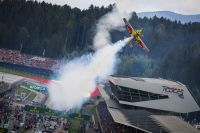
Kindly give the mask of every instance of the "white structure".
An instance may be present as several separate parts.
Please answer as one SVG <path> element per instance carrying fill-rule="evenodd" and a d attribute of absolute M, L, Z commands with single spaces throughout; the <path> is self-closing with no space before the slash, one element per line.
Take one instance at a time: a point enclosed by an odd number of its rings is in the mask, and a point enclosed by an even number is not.
<path fill-rule="evenodd" d="M 173 112 L 180 113 L 187 113 L 192 112 L 199 111 L 200 109 L 198 105 L 190 93 L 186 86 L 179 82 L 171 81 L 163 79 L 146 78 L 126 77 L 116 77 L 110 76 L 109 79 L 110 85 L 112 92 L 113 97 L 121 104 L 135 106 L 143 108 Z"/>

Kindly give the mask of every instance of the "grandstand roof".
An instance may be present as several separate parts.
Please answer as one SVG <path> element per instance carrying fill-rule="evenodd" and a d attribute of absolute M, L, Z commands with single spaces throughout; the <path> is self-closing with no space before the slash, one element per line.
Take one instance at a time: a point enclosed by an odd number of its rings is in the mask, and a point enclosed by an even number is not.
<path fill-rule="evenodd" d="M 146 130 L 136 126 L 134 126 L 138 124 L 136 123 L 131 124 L 129 120 L 131 120 L 127 118 L 124 113 L 119 110 L 120 109 L 108 108 L 109 111 L 112 117 L 116 123 L 118 123 L 131 127 L 142 130 L 143 131 L 148 132 L 150 132 Z M 140 120 L 142 120 L 141 118 Z"/>
<path fill-rule="evenodd" d="M 104 88 L 104 86 L 99 86 L 99 89 L 102 96 L 106 102 L 108 109 L 113 119 L 116 123 L 118 123 L 138 129 L 145 132 L 155 132 L 153 133 L 160 132 L 164 133 L 167 132 L 181 132 L 179 133 L 194 132 L 194 133 L 198 132 L 197 130 L 187 123 L 175 116 L 163 115 L 157 115 L 152 113 L 147 110 L 143 109 L 136 109 L 132 108 L 130 109 L 126 109 L 120 106 L 115 100 L 111 99 L 110 98 L 106 91 L 102 88 Z"/>
<path fill-rule="evenodd" d="M 116 123 L 118 123 L 131 127 L 138 129 L 145 132 L 158 132 L 162 131 L 164 133 L 168 130 L 160 126 L 152 120 L 150 116 L 151 114 L 151 113 L 145 110 L 141 109 L 126 109 L 122 108 L 118 103 L 111 99 L 110 99 L 108 95 L 103 88 L 103 86 L 99 87 L 100 92 L 106 102 L 108 109 L 113 119 Z"/>
<path fill-rule="evenodd" d="M 198 133 L 200 132 L 189 124 L 179 118 L 175 116 L 161 115 L 152 115 L 151 117 L 159 123 L 167 128 L 170 132 L 183 133 Z"/>
<path fill-rule="evenodd" d="M 119 99 L 119 103 L 124 104 L 141 107 L 146 108 L 161 110 L 182 113 L 186 113 L 190 112 L 199 111 L 200 109 L 198 105 L 187 88 L 186 86 L 179 82 L 162 79 L 148 78 L 128 77 L 119 77 L 109 76 L 109 81 L 118 86 L 126 87 L 130 89 L 134 89 L 151 93 L 156 94 L 168 96 L 168 98 L 153 100 L 140 101 L 136 102 L 131 102 L 120 100 Z M 181 96 L 175 91 L 181 91 L 183 95 Z M 164 88 L 167 88 L 167 91 L 164 91 Z"/>

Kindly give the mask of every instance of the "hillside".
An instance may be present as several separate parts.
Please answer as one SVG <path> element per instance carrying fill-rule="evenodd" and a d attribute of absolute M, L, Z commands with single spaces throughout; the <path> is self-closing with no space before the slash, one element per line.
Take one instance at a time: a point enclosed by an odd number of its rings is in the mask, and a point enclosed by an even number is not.
<path fill-rule="evenodd" d="M 200 14 L 194 15 L 184 15 L 168 11 L 158 11 L 156 12 L 145 12 L 137 13 L 138 16 L 142 18 L 146 17 L 149 18 L 154 18 L 152 17 L 156 16 L 160 18 L 163 17 L 169 19 L 173 21 L 179 21 L 184 24 L 184 23 L 195 22 L 200 22 Z"/>
<path fill-rule="evenodd" d="M 94 28 L 95 24 L 99 18 L 109 11 L 113 8 L 110 6 L 106 8 L 102 7 L 101 8 L 95 7 L 91 5 L 89 9 L 85 10 L 81 10 L 77 8 L 72 8 L 67 5 L 61 6 L 49 4 L 43 2 L 39 3 L 35 1 L 16 0 L 4 0 L 0 2 L 0 47 L 12 49 L 21 50 L 25 53 L 29 53 L 38 55 L 42 55 L 45 48 L 46 52 L 45 56 L 57 58 L 62 57 L 68 53 L 72 51 L 87 48 L 88 45 L 91 45 L 92 41 L 93 34 L 95 30 Z"/>

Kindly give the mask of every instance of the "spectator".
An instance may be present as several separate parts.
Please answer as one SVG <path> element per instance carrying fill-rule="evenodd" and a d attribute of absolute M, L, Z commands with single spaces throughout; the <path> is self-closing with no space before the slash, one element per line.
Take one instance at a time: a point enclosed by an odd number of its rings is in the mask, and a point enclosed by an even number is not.
<path fill-rule="evenodd" d="M 58 68 L 54 67 L 59 63 L 58 60 L 56 60 L 48 58 L 42 57 L 26 54 L 21 54 L 20 51 L 13 50 L 1 49 L 0 50 L 0 62 L 4 62 L 9 63 L 20 65 L 32 67 L 45 69 L 50 70 L 55 70 Z"/>

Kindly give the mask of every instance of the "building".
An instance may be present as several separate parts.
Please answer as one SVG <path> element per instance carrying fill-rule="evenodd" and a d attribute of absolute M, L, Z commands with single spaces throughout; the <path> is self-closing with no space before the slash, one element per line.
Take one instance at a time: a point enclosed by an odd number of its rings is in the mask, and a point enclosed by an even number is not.
<path fill-rule="evenodd" d="M 163 79 L 145 78 L 139 78 L 133 77 L 129 78 L 123 77 L 110 77 L 109 80 L 113 95 L 120 104 L 130 105 L 140 107 L 158 110 L 174 112 L 181 113 L 187 113 L 192 112 L 199 111 L 200 109 L 198 105 L 187 88 L 186 87 L 186 86 L 179 82 L 171 81 Z"/>
<path fill-rule="evenodd" d="M 101 94 L 104 99 L 107 106 L 107 110 L 111 117 L 113 122 L 127 127 L 127 131 L 136 132 L 194 132 L 198 132 L 198 130 L 194 128 L 189 124 L 177 116 L 180 114 L 186 114 L 190 112 L 195 112 L 200 110 L 198 105 L 185 85 L 179 82 L 162 79 L 147 78 L 129 77 L 119 77 L 109 76 L 109 84 L 105 86 L 100 86 L 99 89 Z M 104 133 L 105 124 L 103 128 L 101 125 L 101 127 Z M 101 117 L 101 109 L 99 109 L 99 114 Z M 102 119 L 100 123 L 104 122 Z M 115 130 L 114 128 L 109 131 Z"/>

